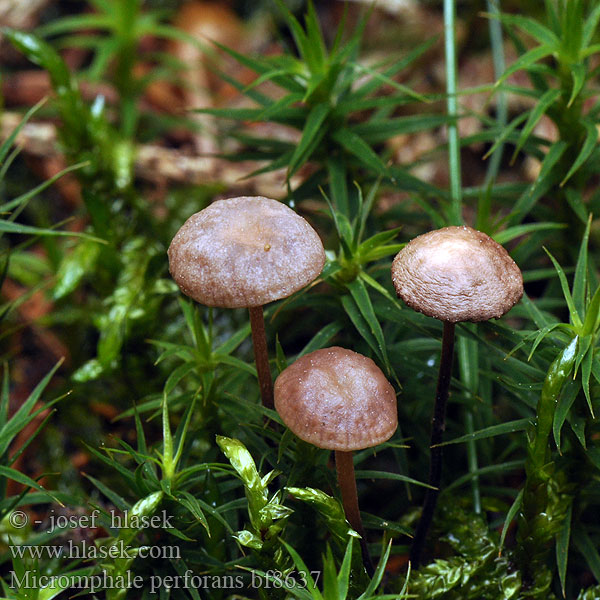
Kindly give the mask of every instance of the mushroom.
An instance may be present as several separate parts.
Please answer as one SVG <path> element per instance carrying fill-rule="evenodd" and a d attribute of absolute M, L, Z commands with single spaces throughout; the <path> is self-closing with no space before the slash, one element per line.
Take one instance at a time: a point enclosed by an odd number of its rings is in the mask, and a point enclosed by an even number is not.
<path fill-rule="evenodd" d="M 452 226 L 429 232 L 410 241 L 396 256 L 392 265 L 392 280 L 398 296 L 410 307 L 443 322 L 442 348 L 431 434 L 431 449 L 429 482 L 432 488 L 427 489 L 421 518 L 417 527 L 411 551 L 412 567 L 418 567 L 428 529 L 433 517 L 441 480 L 442 450 L 440 445 L 445 427 L 445 414 L 452 369 L 455 322 L 476 322 L 503 317 L 523 296 L 523 281 L 521 271 L 504 248 L 485 234 L 466 226 Z"/>
<path fill-rule="evenodd" d="M 244 307 L 249 309 L 255 358 L 263 406 L 273 409 L 273 386 L 269 364 L 263 313 L 263 305 L 272 301 L 287 297 L 314 280 L 321 273 L 325 260 L 323 245 L 317 233 L 306 220 L 282 203 L 263 197 L 241 197 L 217 201 L 188 219 L 174 237 L 168 250 L 169 266 L 172 277 L 184 293 L 200 303 L 213 307 L 235 308 Z"/>
<path fill-rule="evenodd" d="M 372 576 L 373 568 L 360 515 L 352 455 L 353 451 L 375 446 L 389 439 L 397 428 L 397 407 L 394 389 L 382 372 L 371 359 L 350 350 L 339 347 L 332 347 L 315 351 L 301 357 L 279 375 L 275 383 L 275 407 L 283 421 L 293 433 L 301 439 L 323 449 L 334 450 L 338 483 L 340 488 L 345 515 L 352 528 L 361 535 L 361 547 L 366 571 Z"/>

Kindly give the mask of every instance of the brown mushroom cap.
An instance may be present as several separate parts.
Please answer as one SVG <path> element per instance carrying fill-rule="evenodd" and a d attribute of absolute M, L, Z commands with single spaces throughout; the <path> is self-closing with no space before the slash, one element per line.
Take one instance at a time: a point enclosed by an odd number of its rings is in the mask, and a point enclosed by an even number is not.
<path fill-rule="evenodd" d="M 303 440 L 323 449 L 347 451 L 356 450 L 374 446 L 389 439 L 397 429 L 397 409 L 394 389 L 377 366 L 370 358 L 340 347 L 332 347 L 315 351 L 300 358 L 280 374 L 275 383 L 275 407 L 284 422 L 294 434 Z"/>
<path fill-rule="evenodd" d="M 446 322 L 482 321 L 501 317 L 519 301 L 523 294 L 523 281 L 521 271 L 504 248 L 485 234 L 466 226 L 452 226 L 433 231 L 417 237 L 407 244 L 396 256 L 392 265 L 392 279 L 398 295 L 407 305 L 424 314 Z"/>
<path fill-rule="evenodd" d="M 217 201 L 189 218 L 173 238 L 168 251 L 170 271 L 173 278 L 184 293 L 202 304 L 230 308 L 259 306 L 290 295 L 312 281 L 321 273 L 325 260 L 323 245 L 318 235 L 305 219 L 280 202 L 263 197 L 241 197 Z"/>

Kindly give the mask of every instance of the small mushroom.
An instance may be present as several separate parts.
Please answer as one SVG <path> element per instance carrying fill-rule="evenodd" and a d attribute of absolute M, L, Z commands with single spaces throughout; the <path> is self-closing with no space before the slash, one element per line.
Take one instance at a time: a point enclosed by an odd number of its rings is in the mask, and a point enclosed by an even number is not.
<path fill-rule="evenodd" d="M 443 322 L 442 350 L 432 425 L 429 483 L 433 488 L 426 491 L 422 515 L 415 534 L 411 551 L 411 561 L 414 568 L 419 565 L 425 540 L 434 512 L 441 480 L 442 452 L 440 445 L 445 427 L 445 409 L 449 391 L 453 358 L 455 322 L 476 322 L 503 317 L 523 296 L 523 281 L 521 271 L 505 249 L 485 234 L 466 226 L 452 226 L 429 232 L 412 240 L 396 256 L 392 265 L 392 280 L 397 293 L 408 306 Z"/>
<path fill-rule="evenodd" d="M 170 272 L 175 281 L 184 293 L 200 303 L 213 307 L 234 308 L 244 307 L 249 309 L 255 358 L 263 405 L 273 409 L 273 386 L 269 364 L 263 313 L 263 304 L 289 296 L 311 282 L 321 273 L 325 260 L 323 245 L 318 235 L 305 219 L 280 202 L 263 197 L 240 197 L 217 201 L 188 219 L 173 238 L 168 251 Z"/>
<path fill-rule="evenodd" d="M 335 451 L 336 471 L 346 517 L 351 526 L 360 534 L 363 560 L 368 573 L 373 575 L 373 568 L 366 542 L 366 538 L 360 515 L 352 455 L 352 451 L 372 447 L 389 439 L 397 428 L 397 407 L 394 389 L 377 366 L 370 358 L 340 347 L 333 347 L 315 351 L 300 358 L 280 374 L 275 383 L 275 406 L 284 423 L 301 439 L 321 448 Z"/>

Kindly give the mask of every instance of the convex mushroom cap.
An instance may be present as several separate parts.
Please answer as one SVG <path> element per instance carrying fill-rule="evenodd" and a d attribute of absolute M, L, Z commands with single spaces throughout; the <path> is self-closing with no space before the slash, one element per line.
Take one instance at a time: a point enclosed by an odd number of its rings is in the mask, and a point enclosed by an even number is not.
<path fill-rule="evenodd" d="M 410 241 L 396 256 L 392 265 L 392 280 L 397 293 L 408 306 L 431 317 L 452 323 L 468 321 L 475 322 L 501 317 L 519 301 L 523 294 L 523 281 L 521 271 L 503 247 L 485 234 L 466 226 L 452 226 L 429 232 Z"/>
<path fill-rule="evenodd" d="M 229 308 L 256 307 L 281 298 L 287 297 L 314 280 L 321 273 L 325 260 L 323 245 L 318 235 L 305 219 L 280 202 L 263 197 L 241 197 L 217 201 L 189 218 L 174 237 L 168 251 L 170 272 L 174 280 L 185 294 L 204 305 Z"/>
<path fill-rule="evenodd" d="M 315 351 L 300 358 L 280 374 L 275 383 L 275 407 L 284 422 L 294 434 L 303 440 L 323 449 L 350 451 L 372 447 L 389 439 L 397 428 L 397 409 L 394 389 L 377 365 L 370 358 L 340 347 L 333 347 Z"/>

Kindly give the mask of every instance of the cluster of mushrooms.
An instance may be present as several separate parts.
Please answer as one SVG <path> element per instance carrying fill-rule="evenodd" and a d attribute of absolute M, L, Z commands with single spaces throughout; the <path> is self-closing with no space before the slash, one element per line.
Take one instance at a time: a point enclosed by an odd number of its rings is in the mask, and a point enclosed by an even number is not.
<path fill-rule="evenodd" d="M 325 264 L 325 253 L 319 236 L 306 220 L 280 202 L 262 197 L 241 197 L 217 201 L 189 218 L 175 236 L 168 250 L 170 272 L 183 293 L 206 306 L 249 309 L 256 366 L 263 405 L 277 410 L 283 422 L 299 438 L 323 449 L 334 450 L 338 481 L 347 521 L 360 534 L 364 566 L 371 576 L 373 569 L 360 516 L 352 455 L 352 451 L 373 447 L 388 440 L 397 429 L 397 407 L 395 391 L 383 373 L 371 359 L 348 349 L 336 347 L 321 349 L 300 357 L 280 374 L 273 385 L 268 356 L 262 305 L 290 296 L 317 278 Z M 410 307 L 443 322 L 442 352 L 432 424 L 429 485 L 411 550 L 411 565 L 418 566 L 437 500 L 441 478 L 442 452 L 441 445 L 452 367 L 455 323 L 468 321 L 475 322 L 501 317 L 519 301 L 523 293 L 522 273 L 504 248 L 485 234 L 466 226 L 454 226 L 432 231 L 413 239 L 396 256 L 392 265 L 392 281 L 399 297 Z"/>

